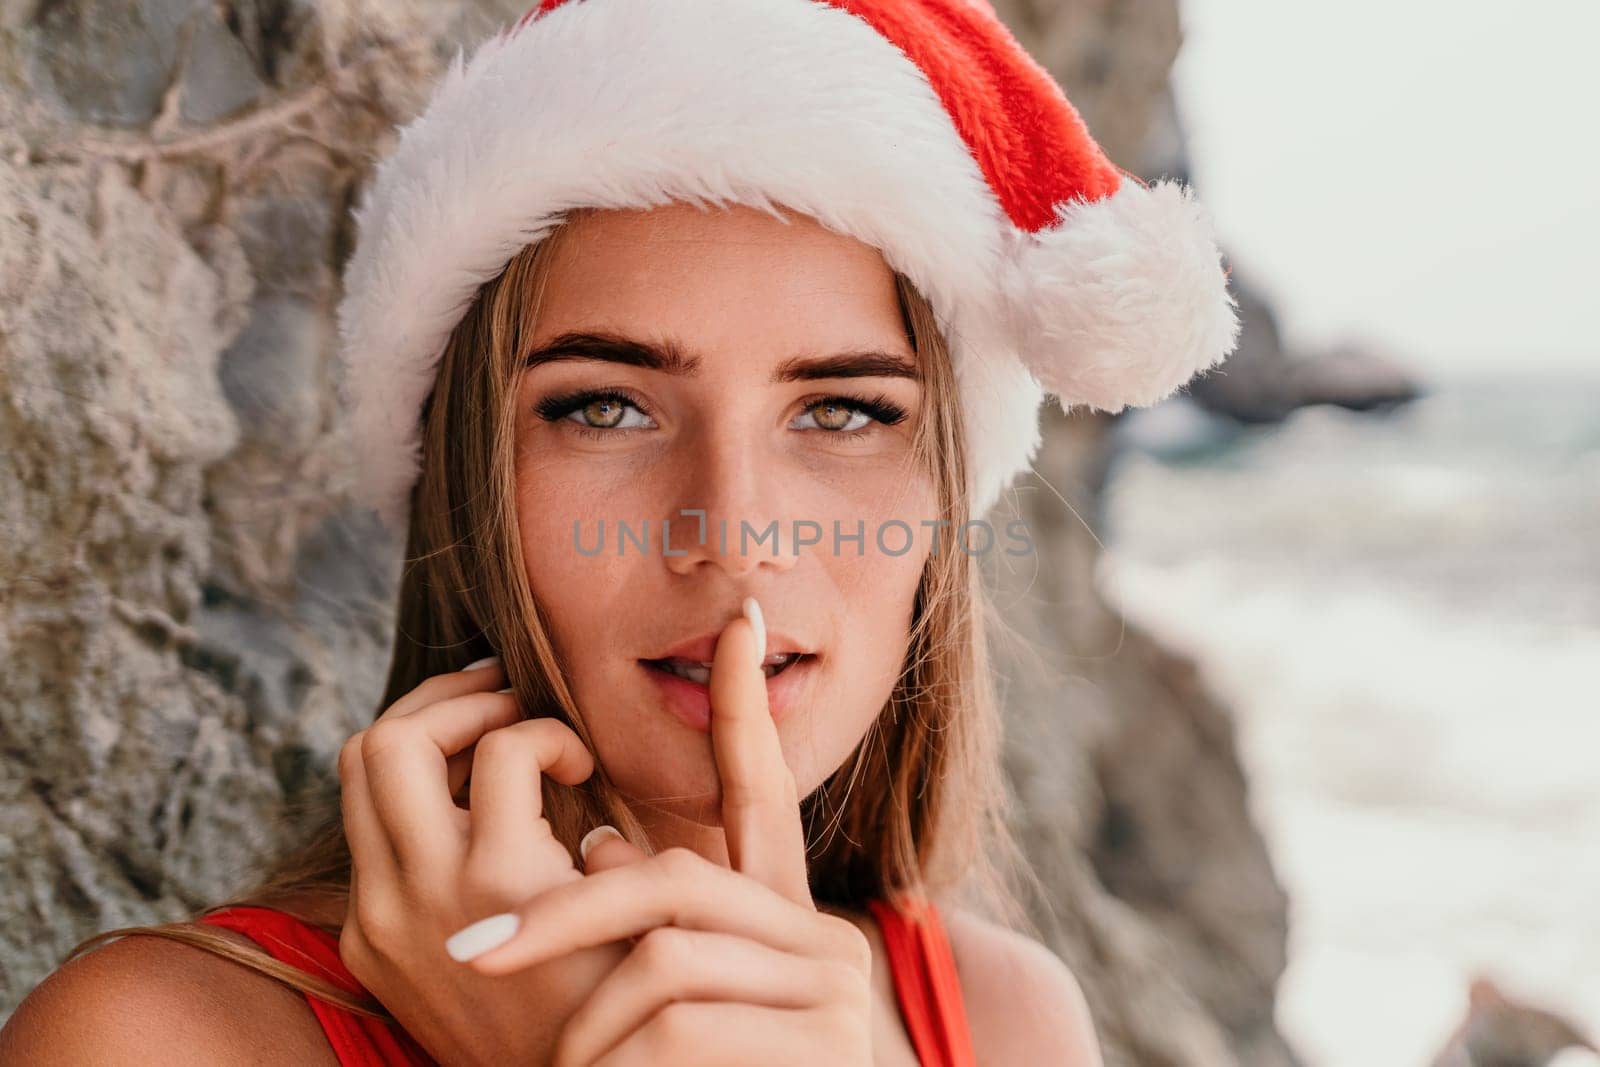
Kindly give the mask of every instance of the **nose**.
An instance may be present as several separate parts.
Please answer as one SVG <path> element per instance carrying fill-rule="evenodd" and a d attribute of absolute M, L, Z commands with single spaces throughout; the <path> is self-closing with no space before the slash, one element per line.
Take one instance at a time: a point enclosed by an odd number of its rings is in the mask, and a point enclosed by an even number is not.
<path fill-rule="evenodd" d="M 785 513 L 785 480 L 778 469 L 780 461 L 748 429 L 739 433 L 726 426 L 683 443 L 686 474 L 670 499 L 670 538 L 663 543 L 663 556 L 670 572 L 685 576 L 704 566 L 717 566 L 732 577 L 746 577 L 759 571 L 784 572 L 793 568 L 799 559 L 795 533 L 798 517 Z M 815 536 L 801 528 L 802 539 Z"/>

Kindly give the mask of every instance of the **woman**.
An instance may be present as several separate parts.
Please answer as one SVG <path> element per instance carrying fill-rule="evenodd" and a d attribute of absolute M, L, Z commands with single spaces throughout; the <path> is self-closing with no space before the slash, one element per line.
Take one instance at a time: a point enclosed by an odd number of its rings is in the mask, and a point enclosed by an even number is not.
<path fill-rule="evenodd" d="M 340 804 L 321 833 L 256 888 L 184 924 L 146 928 L 69 962 L 29 997 L 0 1037 L 6 1062 L 193 1060 L 314 1063 L 1098 1063 L 1092 1027 L 1072 975 L 1015 923 L 976 551 L 1004 549 L 980 519 L 1036 449 L 1043 392 L 1110 410 L 1162 398 L 1230 351 L 1237 327 L 1205 216 L 1180 186 L 1127 181 L 1101 154 L 1064 98 L 986 9 L 964 0 L 551 1 L 451 72 L 380 171 L 362 208 L 340 321 L 360 492 L 408 541 L 385 710 L 339 753 Z"/>

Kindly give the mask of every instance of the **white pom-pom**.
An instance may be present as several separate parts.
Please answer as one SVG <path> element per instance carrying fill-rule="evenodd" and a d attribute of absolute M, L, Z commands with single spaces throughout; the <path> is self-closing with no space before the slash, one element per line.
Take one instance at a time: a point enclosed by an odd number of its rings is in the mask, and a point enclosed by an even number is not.
<path fill-rule="evenodd" d="M 1240 328 L 1236 301 L 1229 291 L 1208 212 L 1180 182 L 1166 180 L 1145 186 L 1126 178 L 1115 194 L 1095 201 L 1070 201 L 1058 206 L 1057 223 L 1049 229 L 1017 240 L 1000 281 L 1017 333 L 1017 350 L 1043 387 L 1058 397 L 1064 409 L 1079 403 L 1111 413 L 1164 400 L 1197 375 L 1223 362 L 1236 346 Z"/>

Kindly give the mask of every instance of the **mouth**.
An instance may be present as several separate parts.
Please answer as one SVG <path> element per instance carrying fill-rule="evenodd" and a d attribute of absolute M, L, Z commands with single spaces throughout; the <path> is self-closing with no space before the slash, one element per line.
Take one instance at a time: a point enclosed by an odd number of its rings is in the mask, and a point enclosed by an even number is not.
<path fill-rule="evenodd" d="M 708 686 L 712 663 L 672 657 L 665 659 L 640 661 L 649 669 L 668 674 L 698 685 Z M 803 660 L 816 658 L 812 653 L 775 653 L 766 657 L 762 666 L 763 674 L 770 679 Z"/>
<path fill-rule="evenodd" d="M 639 659 L 639 664 L 660 692 L 664 707 L 686 726 L 702 732 L 710 731 L 712 714 L 709 689 L 711 665 L 708 661 L 671 657 L 664 659 Z M 805 700 L 815 681 L 819 658 L 817 653 L 784 652 L 768 655 L 763 664 L 769 713 L 775 721 L 782 721 L 789 709 Z"/>

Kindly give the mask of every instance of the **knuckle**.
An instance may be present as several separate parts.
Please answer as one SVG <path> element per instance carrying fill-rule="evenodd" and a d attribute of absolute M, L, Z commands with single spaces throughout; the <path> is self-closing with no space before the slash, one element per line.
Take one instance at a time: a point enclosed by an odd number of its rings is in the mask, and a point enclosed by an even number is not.
<path fill-rule="evenodd" d="M 838 961 L 863 974 L 871 973 L 873 958 L 871 944 L 867 936 L 853 923 L 846 919 L 829 915 L 824 917 L 830 930 L 827 943 L 833 946 L 832 956 Z"/>
<path fill-rule="evenodd" d="M 443 673 L 430 676 L 409 691 L 403 699 L 414 699 L 420 705 L 425 705 L 434 702 L 448 684 L 449 674 Z"/>
<path fill-rule="evenodd" d="M 570 1019 L 568 1024 L 562 1027 L 551 1053 L 550 1067 L 579 1067 L 578 1054 L 574 1036 L 574 1030 Z"/>
<path fill-rule="evenodd" d="M 699 854 L 684 846 L 674 846 L 660 852 L 656 858 L 663 875 L 669 882 L 681 884 L 696 878 L 705 862 Z"/>
<path fill-rule="evenodd" d="M 338 948 L 340 959 L 350 973 L 360 981 L 372 972 L 371 962 L 374 956 L 357 923 L 345 922 L 339 934 Z"/>
<path fill-rule="evenodd" d="M 771 806 L 795 807 L 799 803 L 797 786 L 791 770 L 784 763 L 780 769 L 771 774 L 761 774 L 746 780 L 724 780 L 721 785 L 723 804 L 741 810 Z"/>
<path fill-rule="evenodd" d="M 555 711 L 537 713 L 531 717 L 529 721 L 539 724 L 535 728 L 545 733 L 553 740 L 559 740 L 575 742 L 582 746 L 582 739 L 572 725 L 559 717 Z"/>
<path fill-rule="evenodd" d="M 870 995 L 870 984 L 867 977 L 854 963 L 837 960 L 821 960 L 821 976 L 827 992 L 833 996 L 850 1000 L 859 999 Z"/>
<path fill-rule="evenodd" d="M 766 802 L 769 794 L 769 787 L 757 782 L 726 780 L 721 784 L 723 804 L 740 810 L 758 806 Z"/>
<path fill-rule="evenodd" d="M 460 873 L 460 891 L 464 899 L 496 902 L 519 899 L 527 894 L 528 888 L 525 876 L 508 864 L 486 855 L 469 856 Z"/>
<path fill-rule="evenodd" d="M 391 944 L 403 928 L 401 918 L 390 904 L 373 899 L 370 895 L 364 895 L 352 901 L 349 908 L 350 915 L 354 920 L 356 941 L 367 958 L 383 957 L 385 946 Z M 343 945 L 344 930 L 341 934 L 341 950 Z M 344 928 L 348 929 L 352 924 L 347 921 Z"/>
<path fill-rule="evenodd" d="M 840 1005 L 820 1010 L 820 1029 L 829 1034 L 828 1045 L 836 1048 L 869 1050 L 872 1044 L 871 1027 L 866 1014 L 853 1006 Z"/>
<path fill-rule="evenodd" d="M 679 1051 L 703 1047 L 705 1035 L 697 1033 L 694 1007 L 692 1002 L 674 1001 L 658 1011 L 649 1026 L 651 1051 L 655 1054 L 651 1057 L 652 1062 L 668 1060 Z"/>
<path fill-rule="evenodd" d="M 474 743 L 474 765 L 482 764 L 499 763 L 509 755 L 518 747 L 518 738 L 506 728 L 487 731 Z"/>
<path fill-rule="evenodd" d="M 362 752 L 366 730 L 361 730 L 352 735 L 341 745 L 337 759 L 337 768 L 341 781 L 348 780 L 352 775 L 356 766 L 362 758 Z"/>
<path fill-rule="evenodd" d="M 691 948 L 686 932 L 677 927 L 661 926 L 649 930 L 640 939 L 634 951 L 638 955 L 640 966 L 648 972 L 660 974 L 672 974 L 682 969 L 687 962 Z"/>
<path fill-rule="evenodd" d="M 408 739 L 415 730 L 403 719 L 378 722 L 362 732 L 361 753 L 365 761 L 370 762 L 384 758 L 386 754 L 408 743 Z"/>

